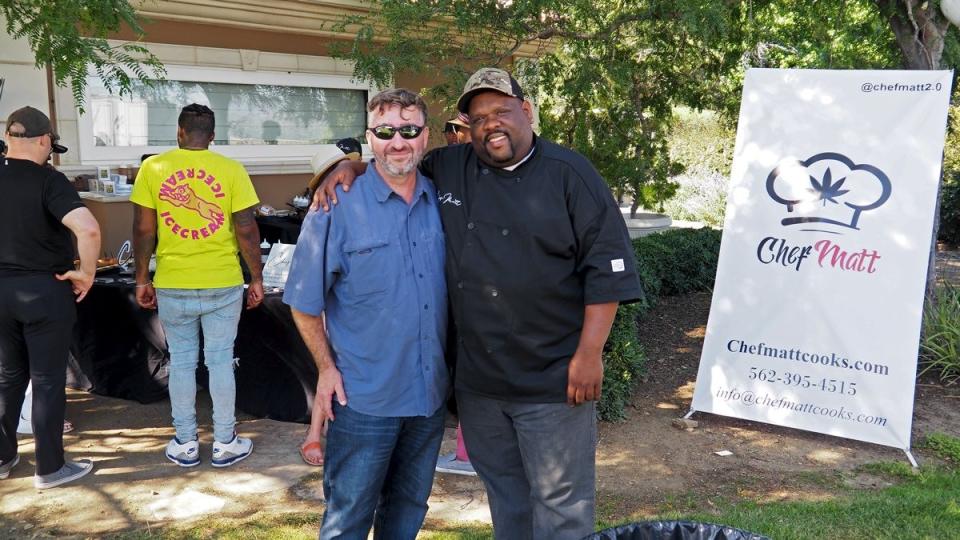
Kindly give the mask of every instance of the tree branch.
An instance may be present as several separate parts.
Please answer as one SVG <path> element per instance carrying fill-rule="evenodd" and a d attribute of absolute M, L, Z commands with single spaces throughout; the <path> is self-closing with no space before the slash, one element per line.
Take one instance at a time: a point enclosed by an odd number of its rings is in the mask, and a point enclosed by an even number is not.
<path fill-rule="evenodd" d="M 569 30 L 564 29 L 555 25 L 541 29 L 538 31 L 529 25 L 523 25 L 529 35 L 523 41 L 528 42 L 538 40 L 548 40 L 555 37 L 590 41 L 606 39 L 623 26 L 632 22 L 641 21 L 649 16 L 646 14 L 625 14 L 619 16 L 613 20 L 603 28 L 593 33 L 586 33 Z"/>

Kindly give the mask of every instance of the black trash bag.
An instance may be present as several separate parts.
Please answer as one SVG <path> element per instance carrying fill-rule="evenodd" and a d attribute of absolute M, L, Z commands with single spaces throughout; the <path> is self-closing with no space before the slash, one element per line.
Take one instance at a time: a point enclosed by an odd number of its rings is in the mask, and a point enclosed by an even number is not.
<path fill-rule="evenodd" d="M 634 523 L 606 529 L 587 536 L 582 540 L 771 540 L 767 537 L 722 525 L 684 521 L 650 521 Z"/>

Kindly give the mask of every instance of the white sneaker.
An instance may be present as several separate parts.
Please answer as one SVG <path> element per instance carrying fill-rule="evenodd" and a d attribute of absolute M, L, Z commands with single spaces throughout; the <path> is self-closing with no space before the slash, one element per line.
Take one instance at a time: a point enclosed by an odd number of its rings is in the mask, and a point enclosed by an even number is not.
<path fill-rule="evenodd" d="M 18 453 L 13 459 L 6 462 L 0 464 L 0 480 L 5 479 L 8 477 L 12 469 L 18 464 L 20 459 Z"/>
<path fill-rule="evenodd" d="M 17 429 L 17 434 L 29 435 L 33 435 L 31 420 L 21 415 L 19 418 L 19 421 Z"/>
<path fill-rule="evenodd" d="M 46 489 L 56 487 L 73 481 L 84 476 L 93 470 L 93 465 L 90 460 L 87 459 L 74 462 L 68 461 L 57 471 L 53 473 L 45 475 L 35 475 L 34 480 L 34 484 L 37 489 Z"/>
<path fill-rule="evenodd" d="M 212 464 L 213 467 L 227 467 L 236 463 L 248 457 L 252 452 L 252 440 L 234 435 L 233 439 L 228 443 L 222 443 L 215 441 L 213 445 Z"/>
<path fill-rule="evenodd" d="M 456 453 L 448 453 L 450 454 L 440 455 L 438 459 L 435 471 L 439 473 L 447 473 L 468 476 L 478 476 L 470 461 L 461 461 L 456 458 Z"/>
<path fill-rule="evenodd" d="M 181 444 L 175 436 L 168 444 L 165 451 L 166 457 L 171 461 L 182 467 L 192 467 L 200 464 L 199 449 L 199 444 L 197 440 L 188 441 Z"/>

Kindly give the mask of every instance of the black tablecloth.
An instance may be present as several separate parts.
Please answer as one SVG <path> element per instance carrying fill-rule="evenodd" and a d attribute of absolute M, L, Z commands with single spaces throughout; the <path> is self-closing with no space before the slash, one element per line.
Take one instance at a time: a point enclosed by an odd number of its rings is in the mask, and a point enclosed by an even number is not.
<path fill-rule="evenodd" d="M 169 363 L 164 336 L 155 310 L 142 310 L 136 302 L 132 285 L 109 284 L 96 284 L 78 306 L 78 314 L 68 366 L 67 381 L 68 386 L 98 394 L 150 403 L 165 398 L 167 394 L 167 367 Z"/>
<path fill-rule="evenodd" d="M 166 398 L 169 360 L 164 335 L 155 310 L 143 310 L 136 304 L 134 288 L 129 284 L 111 284 L 97 283 L 78 307 L 78 316 L 68 369 L 68 386 L 99 394 L 147 403 Z M 242 312 L 235 349 L 239 363 L 237 373 L 237 409 L 252 415 L 280 420 L 308 423 L 317 377 L 316 368 L 292 321 L 289 307 L 283 304 L 279 293 L 268 293 L 260 307 Z M 201 354 L 197 381 L 205 387 L 206 375 Z"/>
<path fill-rule="evenodd" d="M 315 392 L 318 375 L 316 365 L 295 327 L 289 307 L 281 301 L 282 293 L 268 293 L 260 306 L 251 310 L 245 310 L 240 320 L 235 349 L 239 362 L 237 373 L 237 407 L 248 414 L 279 420 L 309 423 L 311 406 Z"/>
<path fill-rule="evenodd" d="M 256 219 L 261 238 L 271 244 L 279 242 L 286 244 L 293 244 L 297 243 L 301 228 L 302 220 L 300 217 L 292 216 L 288 217 L 268 216 L 258 216 Z"/>

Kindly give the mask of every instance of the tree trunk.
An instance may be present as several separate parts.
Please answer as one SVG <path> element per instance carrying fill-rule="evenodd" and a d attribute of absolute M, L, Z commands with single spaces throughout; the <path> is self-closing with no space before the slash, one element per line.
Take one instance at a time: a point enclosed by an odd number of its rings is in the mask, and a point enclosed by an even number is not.
<path fill-rule="evenodd" d="M 940 69 L 945 37 L 950 24 L 939 9 L 939 5 L 925 0 L 875 0 L 881 12 L 888 16 L 891 28 L 903 53 L 905 68 L 915 70 Z M 940 211 L 940 190 L 938 189 L 928 266 L 925 295 L 924 319 L 931 303 L 935 302 L 936 270 L 936 250 Z"/>
<path fill-rule="evenodd" d="M 927 0 L 875 0 L 882 13 L 888 17 L 889 23 L 904 57 L 904 68 L 913 70 L 940 69 L 944 45 L 944 39 L 950 23 L 939 10 L 939 5 Z"/>

